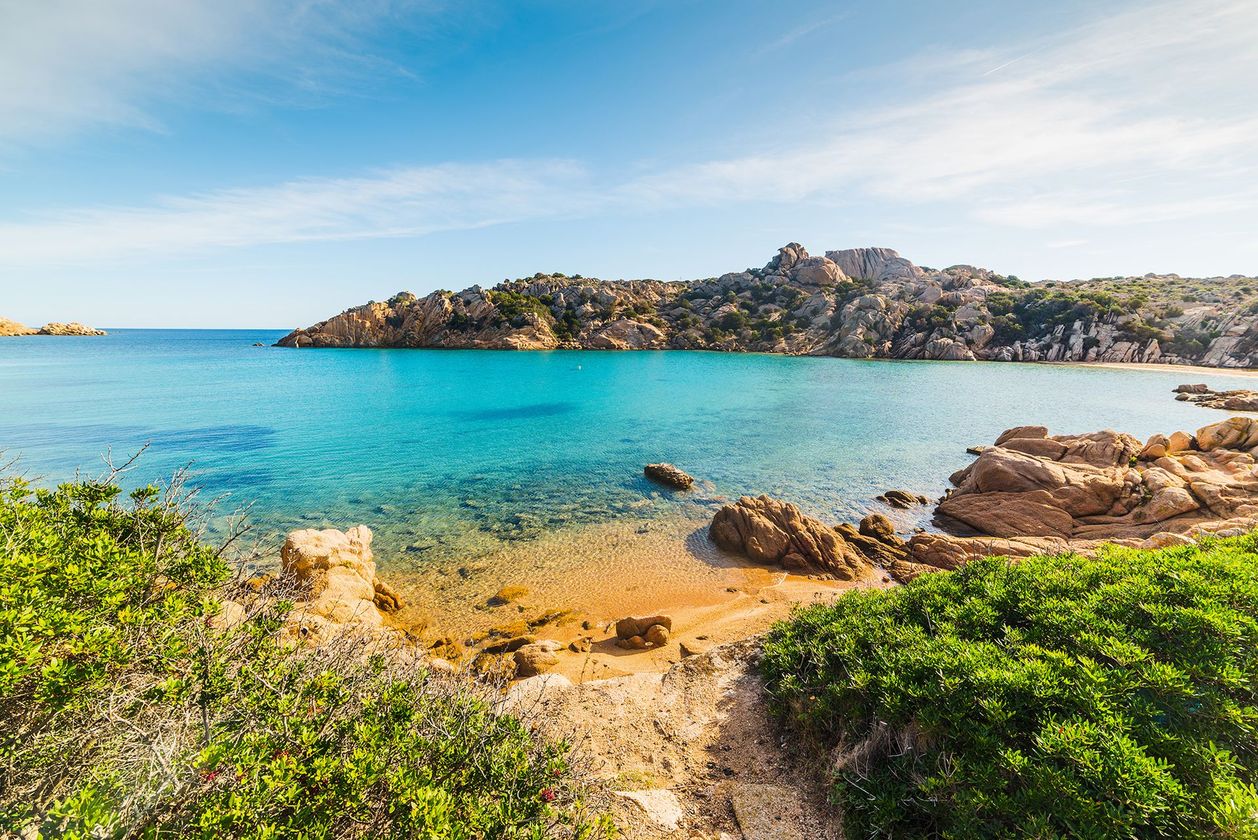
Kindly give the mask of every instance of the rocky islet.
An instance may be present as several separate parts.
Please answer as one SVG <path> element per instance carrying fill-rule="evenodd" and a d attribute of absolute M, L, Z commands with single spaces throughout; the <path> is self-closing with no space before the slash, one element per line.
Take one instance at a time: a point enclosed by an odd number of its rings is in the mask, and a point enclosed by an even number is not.
<path fill-rule="evenodd" d="M 35 335 L 58 336 L 101 336 L 106 335 L 106 331 L 93 328 L 77 322 L 62 323 L 58 322 L 51 322 L 38 329 L 28 327 L 18 322 L 0 316 L 0 336 L 16 336 Z"/>

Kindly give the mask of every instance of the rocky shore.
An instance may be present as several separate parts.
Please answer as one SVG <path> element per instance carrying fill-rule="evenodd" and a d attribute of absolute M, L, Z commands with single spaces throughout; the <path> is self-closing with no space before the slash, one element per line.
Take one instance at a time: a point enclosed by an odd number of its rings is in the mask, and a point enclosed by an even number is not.
<path fill-rule="evenodd" d="M 407 292 L 351 309 L 307 328 L 294 330 L 277 343 L 286 347 L 406 347 L 507 349 L 721 350 L 868 358 L 1119 363 L 1166 363 L 1239 368 L 1258 366 L 1258 280 L 1239 276 L 1199 280 L 1163 275 L 1035 284 L 965 264 L 937 270 L 918 266 L 888 248 L 837 249 L 815 257 L 797 243 L 790 243 L 763 266 L 696 281 L 603 280 L 553 273 L 506 281 L 486 290 L 477 285 L 460 292 L 438 291 L 422 297 Z"/>
<path fill-rule="evenodd" d="M 833 597 L 852 587 L 883 586 L 994 554 L 1014 558 L 1069 551 L 1091 555 L 1107 544 L 1147 548 L 1190 543 L 1206 534 L 1233 535 L 1258 527 L 1258 418 L 1236 417 L 1189 432 L 1157 435 L 1145 441 L 1111 430 L 1075 435 L 1053 435 L 1043 426 L 1021 426 L 1004 431 L 992 444 L 971 447 L 975 460 L 949 477 L 953 486 L 933 508 L 934 529 L 898 534 L 895 522 L 884 513 L 930 501 L 895 489 L 880 495 L 860 523 L 825 524 L 784 499 L 746 497 L 724 504 L 714 514 L 707 532 L 713 545 L 777 572 L 755 585 L 730 586 L 723 597 L 698 605 L 661 598 L 655 614 L 604 615 L 584 604 L 559 606 L 538 602 L 524 585 L 509 585 L 486 595 L 485 613 L 498 619 L 475 631 L 431 627 L 424 616 L 405 612 L 402 598 L 376 577 L 369 529 L 291 533 L 283 551 L 283 568 L 304 580 L 318 578 L 305 609 L 301 635 L 317 639 L 347 622 L 372 631 L 393 627 L 423 647 L 439 666 L 510 678 L 556 672 L 581 680 L 620 676 L 644 668 L 651 670 L 763 629 L 796 602 Z M 685 474 L 668 464 L 670 477 Z"/>
<path fill-rule="evenodd" d="M 721 509 L 713 519 L 710 534 L 719 545 L 760 562 L 777 563 L 790 570 L 826 572 L 846 581 L 884 572 L 902 583 L 925 572 L 956 568 L 971 559 L 995 555 L 1015 558 L 1069 551 L 1090 555 L 1108 543 L 1149 549 L 1192 542 L 1205 534 L 1238 535 L 1258 527 L 1258 469 L 1253 452 L 1258 445 L 1258 418 L 1234 417 L 1189 433 L 1158 434 L 1144 442 L 1110 429 L 1089 434 L 1050 436 L 1044 426 L 1024 426 L 1007 430 L 990 446 L 973 447 L 977 459 L 949 477 L 953 486 L 938 503 L 934 516 L 940 532 L 921 532 L 902 539 L 883 515 L 872 513 L 856 527 L 846 524 L 831 527 L 801 513 L 793 505 L 766 497 L 744 498 Z"/>
<path fill-rule="evenodd" d="M 1178 386 L 1175 390 L 1177 400 L 1190 402 L 1203 407 L 1245 412 L 1258 412 L 1258 391 L 1247 389 L 1231 389 L 1219 391 L 1213 390 L 1204 384 L 1186 384 Z"/>

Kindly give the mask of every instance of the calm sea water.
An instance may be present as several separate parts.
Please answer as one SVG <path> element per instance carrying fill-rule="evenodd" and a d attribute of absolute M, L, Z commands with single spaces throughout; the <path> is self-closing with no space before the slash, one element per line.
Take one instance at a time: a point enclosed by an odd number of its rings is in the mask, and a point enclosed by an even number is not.
<path fill-rule="evenodd" d="M 1139 435 L 1197 428 L 1226 415 L 1173 401 L 1170 388 L 1198 374 L 1010 364 L 866 361 L 692 352 L 554 352 L 302 350 L 271 348 L 280 331 L 114 331 L 105 338 L 27 337 L 0 340 L 0 449 L 21 459 L 19 469 L 47 484 L 102 470 L 101 454 L 111 447 L 116 459 L 150 445 L 129 482 L 157 480 L 187 465 L 207 496 L 226 495 L 226 507 L 253 503 L 251 516 L 265 534 L 303 526 L 369 524 L 376 530 L 383 563 L 400 567 L 467 560 L 558 529 L 679 517 L 701 522 L 719 498 L 764 493 L 782 496 L 829 520 L 859 516 L 883 489 L 901 487 L 934 495 L 944 490 L 947 475 L 967 462 L 965 446 L 990 442 L 1003 428 L 1040 422 L 1061 433 L 1112 427 Z M 703 480 L 697 492 L 674 497 L 640 478 L 644 462 L 670 460 Z M 1227 385 L 1228 377 L 1206 377 L 1213 385 Z M 579 537 L 566 545 L 579 556 Z"/>

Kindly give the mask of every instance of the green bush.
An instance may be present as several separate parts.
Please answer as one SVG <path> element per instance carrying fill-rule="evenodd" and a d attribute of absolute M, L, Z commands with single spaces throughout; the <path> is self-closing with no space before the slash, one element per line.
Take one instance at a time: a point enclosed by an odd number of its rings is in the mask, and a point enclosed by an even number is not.
<path fill-rule="evenodd" d="M 1156 551 L 1113 548 L 1094 560 L 1071 555 L 1024 560 L 985 559 L 954 572 L 926 575 L 899 589 L 853 593 L 830 605 L 810 607 L 771 630 L 761 664 L 777 710 L 832 757 L 833 788 L 853 837 L 1258 837 L 1258 708 L 1258 539 L 1252 536 Z"/>
<path fill-rule="evenodd" d="M 527 322 L 530 315 L 535 316 L 545 322 L 549 322 L 553 319 L 548 305 L 537 297 L 529 294 L 500 289 L 485 293 L 496 309 L 496 320 L 498 324 L 509 324 L 514 327 L 521 327 Z"/>
<path fill-rule="evenodd" d="M 495 838 L 589 837 L 608 829 L 602 817 L 586 817 L 563 745 L 538 737 L 519 721 L 496 713 L 476 685 L 452 677 L 438 678 L 392 654 L 347 637 L 315 649 L 292 643 L 281 628 L 291 604 L 280 591 L 259 595 L 232 577 L 231 567 L 189 527 L 182 498 L 145 487 L 122 505 L 117 487 L 108 482 L 83 482 L 43 491 L 11 478 L 0 484 L 0 833 L 69 838 L 176 837 L 358 837 Z M 229 624 L 222 619 L 224 593 L 234 594 L 245 613 Z"/>

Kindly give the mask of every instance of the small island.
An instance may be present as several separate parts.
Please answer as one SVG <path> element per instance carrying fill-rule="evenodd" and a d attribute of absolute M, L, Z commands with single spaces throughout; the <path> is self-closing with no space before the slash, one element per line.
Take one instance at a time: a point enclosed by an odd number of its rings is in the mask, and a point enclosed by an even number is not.
<path fill-rule="evenodd" d="M 38 329 L 28 327 L 16 321 L 0 317 L 0 336 L 44 335 L 49 336 L 100 336 L 107 335 L 106 331 L 90 327 L 78 322 L 50 322 Z"/>

